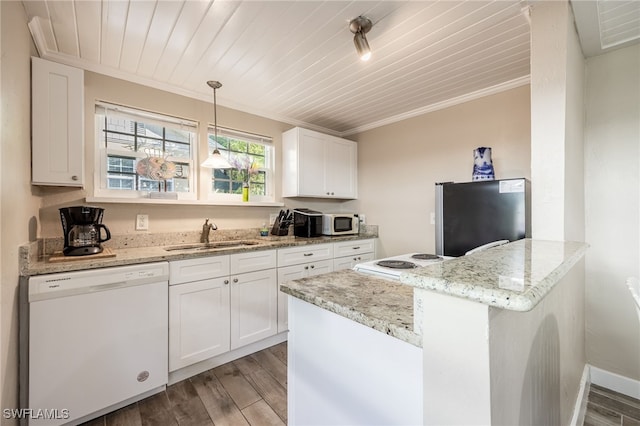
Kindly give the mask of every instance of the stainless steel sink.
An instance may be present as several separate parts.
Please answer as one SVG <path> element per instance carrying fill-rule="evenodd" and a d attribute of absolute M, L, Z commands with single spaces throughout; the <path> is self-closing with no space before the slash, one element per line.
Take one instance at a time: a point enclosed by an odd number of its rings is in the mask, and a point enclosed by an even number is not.
<path fill-rule="evenodd" d="M 229 241 L 217 241 L 209 243 L 200 243 L 179 245 L 163 247 L 165 251 L 201 251 L 233 248 L 255 246 L 263 243 L 259 241 L 249 240 L 231 240 Z"/>

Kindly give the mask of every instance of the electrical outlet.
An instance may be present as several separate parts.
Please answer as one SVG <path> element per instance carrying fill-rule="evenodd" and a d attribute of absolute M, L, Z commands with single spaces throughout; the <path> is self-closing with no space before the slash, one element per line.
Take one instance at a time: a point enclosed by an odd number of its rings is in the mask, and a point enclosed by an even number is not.
<path fill-rule="evenodd" d="M 366 218 L 365 214 L 360 214 L 358 215 L 359 219 L 359 224 L 362 225 L 366 225 Z"/>
<path fill-rule="evenodd" d="M 273 225 L 278 216 L 278 214 L 270 214 L 269 219 L 270 226 L 271 225 Z"/>
<path fill-rule="evenodd" d="M 144 214 L 138 214 L 136 217 L 136 230 L 148 230 L 149 224 L 149 222 L 148 215 Z"/>

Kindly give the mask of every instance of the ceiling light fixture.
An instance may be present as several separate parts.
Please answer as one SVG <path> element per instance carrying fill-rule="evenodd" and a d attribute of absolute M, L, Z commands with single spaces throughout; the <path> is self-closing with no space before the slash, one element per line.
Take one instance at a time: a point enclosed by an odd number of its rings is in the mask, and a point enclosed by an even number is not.
<path fill-rule="evenodd" d="M 355 34 L 354 38 L 354 42 L 358 55 L 362 61 L 366 61 L 370 59 L 371 55 L 371 50 L 365 35 L 371 29 L 372 25 L 371 20 L 363 16 L 359 16 L 352 20 L 349 25 L 350 31 Z"/>
<path fill-rule="evenodd" d="M 214 99 L 214 150 L 211 154 L 200 166 L 215 169 L 225 169 L 232 168 L 231 164 L 222 156 L 217 147 L 217 111 L 216 90 L 223 86 L 219 81 L 207 81 L 207 85 L 208 85 L 213 89 Z"/>

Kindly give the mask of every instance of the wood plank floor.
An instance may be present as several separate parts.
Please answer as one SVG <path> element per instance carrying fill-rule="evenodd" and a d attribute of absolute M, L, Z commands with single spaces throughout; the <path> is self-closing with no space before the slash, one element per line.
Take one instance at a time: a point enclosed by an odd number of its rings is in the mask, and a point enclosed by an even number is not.
<path fill-rule="evenodd" d="M 632 398 L 597 385 L 591 384 L 588 400 L 587 411 L 584 423 L 585 426 L 640 426 L 640 400 Z"/>
<path fill-rule="evenodd" d="M 184 425 L 189 426 L 252 425 L 256 426 L 283 425 L 287 424 L 287 341 L 264 350 L 223 365 L 167 387 L 165 391 L 86 423 L 82 426 L 147 426 Z M 640 400 L 591 384 L 584 426 L 640 426 Z"/>
<path fill-rule="evenodd" d="M 287 341 L 223 365 L 167 387 L 165 391 L 83 424 L 85 426 L 148 426 L 183 425 L 187 426 L 224 425 L 255 425 L 266 426 L 286 425 L 287 418 Z"/>

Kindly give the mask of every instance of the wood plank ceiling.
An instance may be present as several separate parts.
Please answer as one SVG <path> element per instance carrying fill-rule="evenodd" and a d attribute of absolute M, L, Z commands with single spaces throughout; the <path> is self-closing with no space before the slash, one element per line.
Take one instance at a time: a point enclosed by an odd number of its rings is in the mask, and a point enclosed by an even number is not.
<path fill-rule="evenodd" d="M 224 86 L 218 90 L 218 104 L 282 121 L 341 135 L 347 135 L 418 114 L 454 101 L 490 92 L 496 87 L 514 87 L 528 83 L 530 31 L 524 3 L 519 0 L 473 1 L 252 1 L 30 0 L 23 3 L 38 50 L 44 58 L 211 102 L 212 91 L 206 84 L 206 80 L 220 80 Z M 358 60 L 348 23 L 360 14 L 372 20 L 373 26 L 367 37 L 374 55 L 367 63 Z"/>

